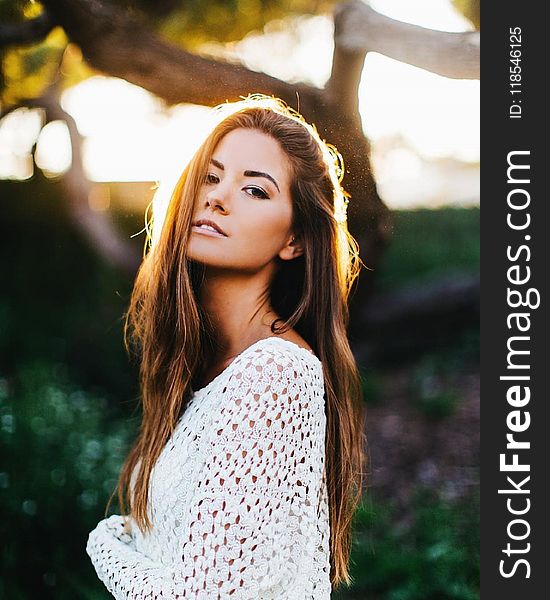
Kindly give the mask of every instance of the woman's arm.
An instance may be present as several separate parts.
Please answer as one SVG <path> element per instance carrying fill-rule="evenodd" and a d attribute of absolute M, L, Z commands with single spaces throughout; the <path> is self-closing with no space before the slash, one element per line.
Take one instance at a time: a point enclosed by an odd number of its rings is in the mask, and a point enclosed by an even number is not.
<path fill-rule="evenodd" d="M 242 358 L 242 364 L 235 366 L 221 399 L 217 417 L 209 438 L 204 476 L 198 482 L 188 514 L 188 529 L 181 543 L 181 562 L 166 567 L 143 556 L 112 533 L 103 520 L 90 535 L 87 548 L 100 578 L 117 599 L 151 600 L 165 598 L 255 600 L 264 592 L 281 592 L 289 587 L 300 574 L 301 569 L 312 560 L 313 545 L 317 528 L 317 493 L 321 484 L 324 456 L 325 416 L 321 368 L 308 367 L 306 373 L 292 350 L 269 346 Z M 115 528 L 121 524 L 111 517 Z"/>

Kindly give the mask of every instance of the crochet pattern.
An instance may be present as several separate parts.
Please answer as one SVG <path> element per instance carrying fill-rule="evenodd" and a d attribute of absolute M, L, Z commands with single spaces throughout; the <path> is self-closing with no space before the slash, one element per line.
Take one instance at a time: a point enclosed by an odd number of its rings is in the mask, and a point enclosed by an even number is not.
<path fill-rule="evenodd" d="M 101 521 L 90 534 L 86 549 L 100 579 L 115 598 L 143 600 L 180 599 L 209 600 L 329 600 L 331 589 L 329 577 L 329 521 L 325 469 L 325 400 L 322 362 L 310 351 L 280 337 L 269 337 L 253 344 L 236 357 L 230 365 L 202 389 L 195 391 L 154 467 L 149 487 L 149 507 L 153 530 L 145 536 L 130 518 L 131 536 L 123 532 L 126 517 L 115 515 Z"/>

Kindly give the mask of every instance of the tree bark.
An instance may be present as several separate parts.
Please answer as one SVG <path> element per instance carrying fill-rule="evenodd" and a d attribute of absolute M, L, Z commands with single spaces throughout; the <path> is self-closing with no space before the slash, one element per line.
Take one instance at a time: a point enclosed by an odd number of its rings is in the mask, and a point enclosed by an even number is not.
<path fill-rule="evenodd" d="M 342 23 L 335 31 L 335 43 L 350 53 L 369 52 L 377 52 L 391 58 L 449 78 L 466 79 L 480 79 L 480 31 L 462 32 L 449 32 L 439 31 L 397 21 L 379 13 L 363 2 L 355 1 L 336 6 L 336 19 Z"/>

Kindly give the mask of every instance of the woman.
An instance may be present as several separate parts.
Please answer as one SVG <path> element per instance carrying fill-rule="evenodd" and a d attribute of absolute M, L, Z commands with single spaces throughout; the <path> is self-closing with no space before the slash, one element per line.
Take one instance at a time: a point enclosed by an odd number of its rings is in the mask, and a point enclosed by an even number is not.
<path fill-rule="evenodd" d="M 120 505 L 130 504 L 129 519 L 115 514 L 100 522 L 89 537 L 87 549 L 99 577 L 116 598 L 273 599 L 328 600 L 333 585 L 349 581 L 350 521 L 362 489 L 363 425 L 360 379 L 347 338 L 347 297 L 360 268 L 357 247 L 346 226 L 346 195 L 339 183 L 342 173 L 337 154 L 300 115 L 275 98 L 255 95 L 222 108 L 232 111 L 217 124 L 183 172 L 171 198 L 160 235 L 145 257 L 136 279 L 126 323 L 140 354 L 143 416 L 140 434 L 124 465 L 117 488 Z"/>

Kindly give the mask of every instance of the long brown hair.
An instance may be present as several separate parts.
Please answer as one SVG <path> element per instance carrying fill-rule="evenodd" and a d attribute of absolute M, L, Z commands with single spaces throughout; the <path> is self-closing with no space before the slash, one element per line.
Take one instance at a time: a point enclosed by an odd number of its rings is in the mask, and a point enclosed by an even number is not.
<path fill-rule="evenodd" d="M 346 211 L 348 196 L 340 184 L 343 174 L 343 163 L 335 148 L 321 140 L 315 128 L 280 100 L 257 94 L 238 102 L 217 107 L 223 117 L 213 129 L 181 174 L 171 197 L 158 239 L 148 237 L 142 262 L 136 278 L 125 323 L 125 346 L 139 357 L 142 406 L 142 420 L 139 434 L 122 468 L 118 483 L 106 510 L 116 492 L 124 514 L 131 514 L 142 531 L 149 531 L 152 526 L 147 510 L 148 488 L 151 471 L 188 401 L 198 372 L 210 359 L 216 343 L 214 332 L 197 299 L 203 273 L 200 265 L 188 259 L 186 253 L 195 203 L 214 150 L 224 135 L 237 128 L 250 128 L 266 133 L 276 139 L 290 160 L 292 174 L 293 232 L 304 244 L 304 254 L 292 260 L 281 261 L 270 285 L 270 303 L 279 318 L 270 325 L 274 334 L 293 328 L 309 343 L 323 364 L 326 402 L 326 469 L 330 522 L 330 578 L 333 585 L 351 582 L 348 567 L 351 544 L 351 521 L 362 492 L 365 457 L 364 413 L 359 372 L 347 338 L 349 293 L 362 265 L 356 241 L 347 230 Z"/>

